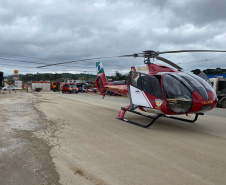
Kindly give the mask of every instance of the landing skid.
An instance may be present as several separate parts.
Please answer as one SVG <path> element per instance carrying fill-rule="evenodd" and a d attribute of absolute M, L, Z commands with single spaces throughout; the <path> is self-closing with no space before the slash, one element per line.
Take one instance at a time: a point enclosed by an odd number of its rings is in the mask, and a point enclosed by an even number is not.
<path fill-rule="evenodd" d="M 164 117 L 178 120 L 192 123 L 196 121 L 198 119 L 198 115 L 204 115 L 204 113 L 196 113 L 195 118 L 192 120 L 176 117 L 162 114 L 158 114 L 155 116 L 151 116 L 144 114 L 143 114 L 139 112 L 133 110 L 135 109 L 131 110 L 129 108 L 131 107 L 129 106 L 125 107 L 121 107 L 121 111 L 120 111 L 118 116 L 117 119 L 133 124 L 144 128 L 147 128 L 152 125 L 155 121 L 161 117 Z M 124 118 L 124 116 L 126 112 L 127 111 L 128 111 L 132 113 L 152 119 L 152 121 L 148 124 L 146 125 L 142 124 L 132 121 L 129 120 Z"/>

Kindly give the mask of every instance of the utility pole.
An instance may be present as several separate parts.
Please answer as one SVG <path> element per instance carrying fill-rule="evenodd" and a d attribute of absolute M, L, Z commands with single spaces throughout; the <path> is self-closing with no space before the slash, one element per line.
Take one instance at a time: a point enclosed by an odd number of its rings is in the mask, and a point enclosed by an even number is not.
<path fill-rule="evenodd" d="M 84 71 L 85 73 L 85 83 L 86 81 L 86 72 L 88 71 Z"/>
<path fill-rule="evenodd" d="M 118 71 L 115 71 L 116 77 L 116 81 L 118 81 Z"/>

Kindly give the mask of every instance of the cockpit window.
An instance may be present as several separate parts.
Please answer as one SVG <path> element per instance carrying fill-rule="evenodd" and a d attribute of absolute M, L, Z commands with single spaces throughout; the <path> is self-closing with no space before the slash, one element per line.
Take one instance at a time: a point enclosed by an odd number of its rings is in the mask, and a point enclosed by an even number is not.
<path fill-rule="evenodd" d="M 207 81 L 202 78 L 198 76 L 193 74 L 188 74 L 190 75 L 200 82 L 207 90 L 214 92 L 213 88 L 211 86 Z"/>
<path fill-rule="evenodd" d="M 132 71 L 131 73 L 131 77 L 130 81 L 131 85 L 147 93 L 160 98 L 163 99 L 164 99 L 162 91 L 159 80 L 154 76 L 145 74 Z"/>
<path fill-rule="evenodd" d="M 203 84 L 195 78 L 195 77 L 185 73 L 178 73 L 178 75 L 185 79 L 196 91 L 198 91 L 199 94 L 206 100 L 208 100 L 208 95 L 206 89 L 205 89 Z M 199 78 L 201 79 L 200 76 Z"/>
<path fill-rule="evenodd" d="M 180 83 L 184 84 L 189 90 L 189 91 L 194 92 L 195 90 L 185 79 L 180 76 L 176 75 L 179 73 L 175 74 L 173 73 L 169 75 L 172 76 L 180 81 Z"/>
<path fill-rule="evenodd" d="M 164 98 L 163 95 L 162 90 L 160 86 L 160 84 L 157 78 L 154 76 L 144 74 L 140 74 L 140 89 L 143 90 L 143 91 L 160 98 L 162 99 Z"/>
<path fill-rule="evenodd" d="M 184 80 L 179 77 L 175 77 L 178 75 L 174 75 L 166 74 L 163 77 L 163 85 L 166 98 L 169 105 L 172 111 L 176 113 L 185 113 L 189 111 L 192 105 L 192 91 L 188 88 L 190 88 L 188 84 L 186 85 L 185 86 Z"/>

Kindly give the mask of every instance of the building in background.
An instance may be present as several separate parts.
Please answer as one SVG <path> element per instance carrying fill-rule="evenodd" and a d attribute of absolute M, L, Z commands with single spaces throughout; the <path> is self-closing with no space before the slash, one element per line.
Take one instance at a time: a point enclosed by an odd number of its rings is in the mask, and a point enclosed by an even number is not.
<path fill-rule="evenodd" d="M 219 77 L 226 78 L 226 74 L 210 74 L 212 75 L 207 75 L 209 79 L 210 78 L 214 78 Z"/>

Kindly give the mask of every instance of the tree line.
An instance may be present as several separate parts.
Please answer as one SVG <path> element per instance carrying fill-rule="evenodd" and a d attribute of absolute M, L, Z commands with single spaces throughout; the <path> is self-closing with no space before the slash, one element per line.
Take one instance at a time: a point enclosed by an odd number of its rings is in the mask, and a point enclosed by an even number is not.
<path fill-rule="evenodd" d="M 35 81 L 58 81 L 66 79 L 81 80 L 94 80 L 96 77 L 96 75 L 90 74 L 81 73 L 81 74 L 63 73 L 54 73 L 56 74 L 50 73 L 38 73 L 36 74 L 30 74 L 22 75 L 24 74 L 19 74 L 19 80 L 24 82 Z M 13 81 L 13 75 L 3 77 L 6 79 L 10 82 L 12 83 Z"/>
<path fill-rule="evenodd" d="M 226 69 L 217 68 L 215 69 L 207 69 L 203 70 L 204 73 L 208 75 L 217 74 L 226 74 Z M 192 72 L 195 74 L 197 74 L 197 75 L 201 73 L 201 70 L 200 69 L 196 69 L 191 71 Z"/>
<path fill-rule="evenodd" d="M 81 74 L 63 73 L 54 73 L 56 74 L 50 73 L 39 73 L 35 74 L 25 74 L 27 75 L 20 74 L 18 79 L 24 82 L 35 81 L 58 81 L 64 79 L 82 80 L 93 81 L 96 79 L 96 75 L 91 74 L 79 73 Z M 107 78 L 111 81 L 115 81 L 126 80 L 129 78 L 128 74 L 126 74 L 124 75 L 118 72 L 116 72 L 116 74 L 111 76 L 107 76 Z M 217 68 L 215 69 L 207 69 L 203 70 L 204 73 L 208 75 L 215 74 L 226 74 L 226 69 Z M 201 73 L 201 71 L 200 69 L 197 69 L 190 71 L 197 75 Z M 13 83 L 13 75 L 9 75 L 11 76 L 4 77 L 4 78 L 8 79 L 9 82 Z"/>
<path fill-rule="evenodd" d="M 52 74 L 54 73 L 38 73 L 36 74 L 25 74 L 27 75 L 20 74 L 19 76 L 19 80 L 24 82 L 37 81 L 63 81 L 64 79 L 77 80 L 95 81 L 97 75 L 81 73 L 80 74 L 64 73 L 58 73 Z M 116 75 L 111 76 L 107 76 L 108 79 L 112 81 L 123 80 L 124 80 L 128 79 L 127 75 L 123 75 L 117 72 Z M 9 82 L 13 83 L 13 75 L 8 75 L 10 76 L 5 77 L 7 76 L 3 77 L 9 81 Z"/>

